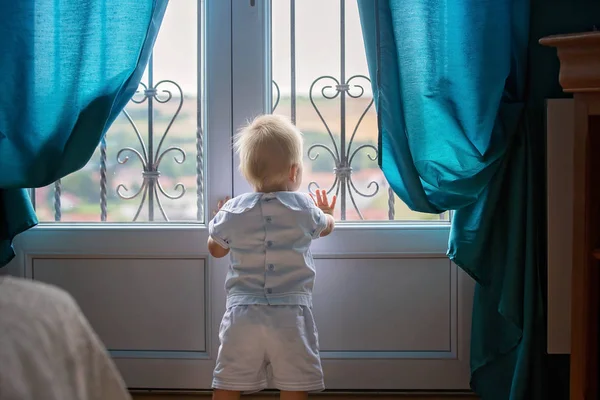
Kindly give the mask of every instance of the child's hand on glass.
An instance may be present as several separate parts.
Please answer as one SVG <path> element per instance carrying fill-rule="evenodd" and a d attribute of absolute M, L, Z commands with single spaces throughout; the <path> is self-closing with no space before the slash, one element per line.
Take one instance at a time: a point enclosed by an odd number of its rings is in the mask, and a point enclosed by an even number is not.
<path fill-rule="evenodd" d="M 216 215 L 221 209 L 230 199 L 230 197 L 228 196 L 223 199 L 219 200 L 217 204 L 217 210 L 212 213 L 213 219 Z"/>
<path fill-rule="evenodd" d="M 329 203 L 326 190 L 317 190 L 315 195 L 311 194 L 313 200 L 317 206 L 319 208 L 326 214 L 333 216 L 335 208 L 337 198 L 338 197 L 334 195 L 331 200 L 331 203 Z"/>

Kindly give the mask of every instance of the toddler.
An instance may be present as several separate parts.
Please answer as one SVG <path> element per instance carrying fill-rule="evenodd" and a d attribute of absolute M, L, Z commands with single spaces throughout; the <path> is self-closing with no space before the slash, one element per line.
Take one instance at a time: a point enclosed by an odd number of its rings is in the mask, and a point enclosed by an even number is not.
<path fill-rule="evenodd" d="M 323 374 L 319 357 L 318 336 L 312 312 L 312 293 L 315 277 L 314 261 L 310 250 L 311 240 L 331 234 L 334 228 L 335 195 L 330 204 L 325 191 L 317 191 L 315 198 L 297 192 L 301 184 L 303 144 L 302 134 L 290 121 L 280 116 L 268 115 L 258 117 L 235 137 L 235 148 L 240 158 L 240 170 L 254 189 L 254 193 L 248 193 L 227 201 L 220 209 L 209 224 L 208 248 L 212 256 L 220 258 L 230 254 L 230 269 L 226 280 L 227 308 L 219 331 L 220 345 L 213 381 L 213 400 L 238 399 L 241 392 L 256 392 L 267 387 L 267 366 L 271 367 L 274 386 L 281 391 L 281 399 L 307 399 L 307 392 L 324 390 Z"/>

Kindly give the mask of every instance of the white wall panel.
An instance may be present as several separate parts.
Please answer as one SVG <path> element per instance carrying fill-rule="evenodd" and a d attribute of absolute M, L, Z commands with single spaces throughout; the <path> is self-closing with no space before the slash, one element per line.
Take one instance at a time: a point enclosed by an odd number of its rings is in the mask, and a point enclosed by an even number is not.
<path fill-rule="evenodd" d="M 32 277 L 37 280 L 56 285 L 68 291 L 76 300 L 109 350 L 140 351 L 206 351 L 205 334 L 205 276 L 204 259 L 160 259 L 52 258 L 32 258 Z"/>

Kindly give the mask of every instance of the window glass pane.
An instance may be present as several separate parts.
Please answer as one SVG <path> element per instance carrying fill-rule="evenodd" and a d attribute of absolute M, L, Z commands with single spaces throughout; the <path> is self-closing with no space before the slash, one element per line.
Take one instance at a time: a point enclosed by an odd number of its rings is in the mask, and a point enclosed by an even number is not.
<path fill-rule="evenodd" d="M 338 194 L 338 218 L 342 220 L 391 221 L 449 221 L 449 214 L 435 215 L 413 212 L 392 192 L 377 164 L 377 123 L 356 0 L 276 0 L 271 2 L 271 35 L 273 112 L 290 117 L 305 134 L 305 190 L 326 189 Z"/>
<path fill-rule="evenodd" d="M 199 70 L 201 53 L 198 42 L 202 4 L 195 0 L 180 0 L 169 3 L 152 56 L 137 93 L 116 120 L 88 163 L 83 169 L 64 178 L 50 186 L 35 190 L 34 200 L 37 214 L 41 222 L 203 222 L 204 187 L 201 118 L 201 92 Z"/>

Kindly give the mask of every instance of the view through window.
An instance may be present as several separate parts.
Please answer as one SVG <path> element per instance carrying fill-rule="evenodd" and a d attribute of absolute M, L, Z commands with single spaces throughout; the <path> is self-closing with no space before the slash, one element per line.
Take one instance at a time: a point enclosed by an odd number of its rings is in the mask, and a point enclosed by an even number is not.
<path fill-rule="evenodd" d="M 153 54 L 137 92 L 113 124 L 85 167 L 49 186 L 31 191 L 38 218 L 43 222 L 203 222 L 204 214 L 203 133 L 201 129 L 202 88 L 199 69 L 201 52 L 199 47 L 198 32 L 201 6 L 197 0 L 177 0 L 169 3 L 154 49 Z"/>
<path fill-rule="evenodd" d="M 196 0 L 170 1 L 151 59 L 137 93 L 114 123 L 89 162 L 83 169 L 48 186 L 31 192 L 40 222 L 203 222 L 205 201 L 203 135 L 201 122 L 203 101 L 200 71 L 199 13 L 203 3 Z M 377 123 L 356 0 L 273 0 L 271 4 L 272 98 L 272 112 L 289 116 L 305 135 L 305 170 L 303 190 L 325 189 L 338 195 L 337 219 L 349 221 L 426 221 L 449 222 L 449 213 L 435 215 L 413 212 L 393 193 L 378 166 Z"/>
<path fill-rule="evenodd" d="M 286 1 L 272 0 L 272 7 L 272 69 L 273 113 L 287 115 L 303 131 L 305 138 L 305 172 L 303 178 L 309 192 L 321 187 L 338 196 L 337 218 L 342 220 L 393 221 L 449 221 L 449 214 L 435 215 L 413 212 L 394 194 L 378 166 L 377 123 L 357 4 L 355 0 L 290 0 Z"/>

